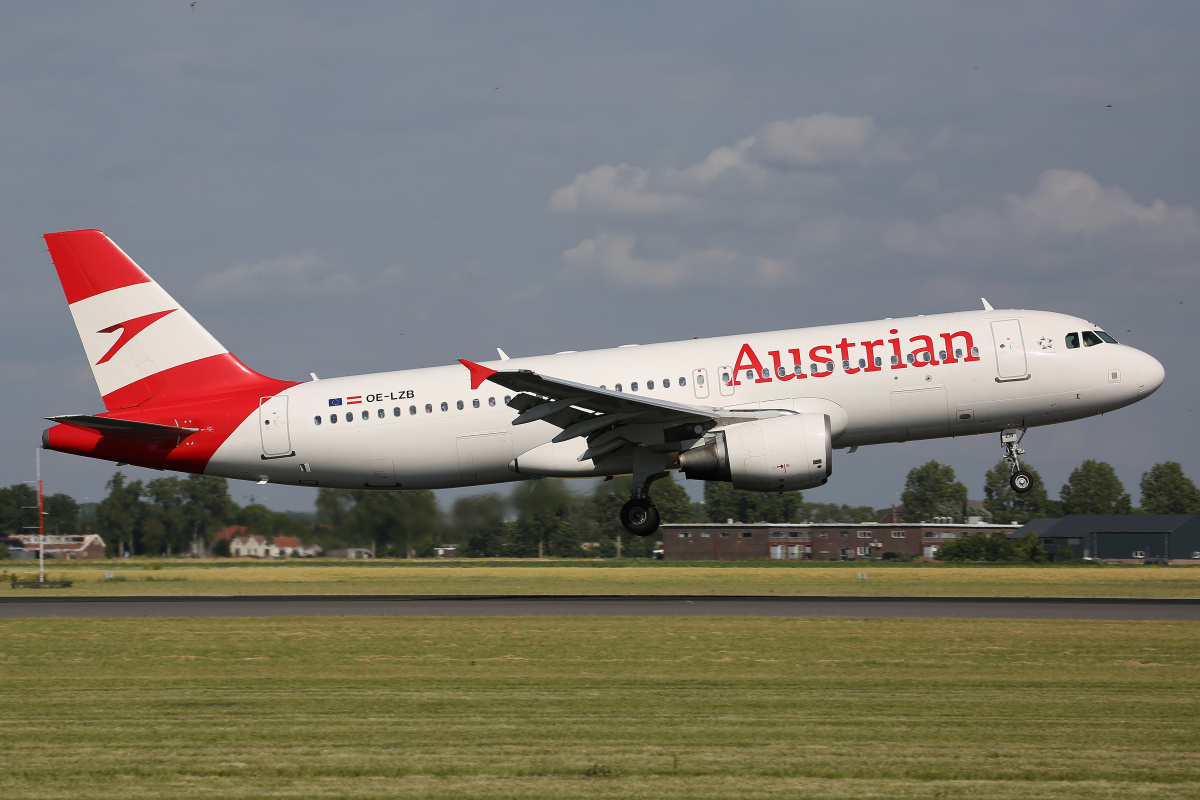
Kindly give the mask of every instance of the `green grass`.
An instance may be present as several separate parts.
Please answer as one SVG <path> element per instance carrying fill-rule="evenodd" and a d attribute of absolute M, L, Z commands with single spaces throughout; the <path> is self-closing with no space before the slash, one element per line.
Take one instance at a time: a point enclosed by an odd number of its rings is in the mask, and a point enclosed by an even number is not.
<path fill-rule="evenodd" d="M 1200 796 L 1200 762 L 1194 756 L 1200 727 L 1200 623 L 1178 622 L 729 618 L 384 618 L 0 620 L 1 724 L 6 736 L 0 793 L 4 798 L 315 797 L 392 798 L 861 798 L 1172 798 Z"/>
<path fill-rule="evenodd" d="M 699 563 L 677 564 L 647 561 L 507 562 L 476 561 L 380 562 L 362 564 L 295 562 L 272 564 L 245 561 L 200 563 L 190 560 L 155 562 L 122 561 L 94 564 L 53 565 L 48 576 L 76 581 L 70 589 L 12 589 L 7 582 L 0 583 L 0 597 L 58 594 L 72 596 L 334 594 L 400 594 L 461 595 L 465 594 L 730 595 L 1149 597 L 1200 598 L 1200 568 L 1149 566 L 1004 566 L 856 563 L 806 564 L 770 562 Z M 10 561 L 7 569 L 35 578 L 37 567 Z"/>

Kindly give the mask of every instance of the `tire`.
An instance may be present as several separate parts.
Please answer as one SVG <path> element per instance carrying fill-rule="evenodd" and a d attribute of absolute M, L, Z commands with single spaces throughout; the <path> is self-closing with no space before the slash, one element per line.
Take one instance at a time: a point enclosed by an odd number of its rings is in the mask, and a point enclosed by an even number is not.
<path fill-rule="evenodd" d="M 1023 494 L 1029 491 L 1032 487 L 1032 477 L 1029 473 L 1022 470 L 1018 470 L 1010 476 L 1010 485 L 1013 490 L 1019 494 Z"/>
<path fill-rule="evenodd" d="M 622 508 L 620 515 L 622 525 L 628 532 L 640 536 L 648 536 L 657 531 L 660 521 L 659 513 L 653 503 L 645 499 L 635 498 L 628 501 Z"/>

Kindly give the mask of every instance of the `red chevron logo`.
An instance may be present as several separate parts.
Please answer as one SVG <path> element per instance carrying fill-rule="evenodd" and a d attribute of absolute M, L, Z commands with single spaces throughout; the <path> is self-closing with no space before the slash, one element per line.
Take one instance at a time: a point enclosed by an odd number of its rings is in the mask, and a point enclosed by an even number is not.
<path fill-rule="evenodd" d="M 147 327 L 177 309 L 169 309 L 164 311 L 155 312 L 101 329 L 98 333 L 111 333 L 121 329 L 121 334 L 117 340 L 101 359 L 95 364 L 99 365 L 107 362 L 133 338 Z"/>

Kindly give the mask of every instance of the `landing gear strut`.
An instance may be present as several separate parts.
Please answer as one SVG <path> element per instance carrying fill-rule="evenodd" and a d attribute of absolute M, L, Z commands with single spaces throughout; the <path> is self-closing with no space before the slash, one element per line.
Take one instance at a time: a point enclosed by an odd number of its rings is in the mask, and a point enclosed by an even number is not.
<path fill-rule="evenodd" d="M 1017 494 L 1024 494 L 1032 488 L 1032 476 L 1021 468 L 1019 456 L 1027 452 L 1019 447 L 1026 430 L 1006 429 L 1001 434 L 1003 448 L 1005 452 L 1004 459 L 1010 465 L 1010 486 Z"/>
<path fill-rule="evenodd" d="M 649 496 L 649 487 L 652 482 L 666 476 L 666 460 L 663 454 L 639 447 L 634 450 L 633 491 L 631 499 L 624 504 L 620 514 L 621 523 L 626 530 L 638 536 L 649 536 L 658 530 L 661 516 Z"/>

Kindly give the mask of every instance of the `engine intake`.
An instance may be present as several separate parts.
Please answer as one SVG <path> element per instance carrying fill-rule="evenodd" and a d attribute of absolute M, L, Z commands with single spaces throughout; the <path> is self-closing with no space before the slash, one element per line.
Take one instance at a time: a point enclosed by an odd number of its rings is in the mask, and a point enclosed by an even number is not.
<path fill-rule="evenodd" d="M 768 492 L 781 492 L 811 488 L 825 484 L 832 471 L 832 441 L 830 419 L 827 415 L 803 413 L 741 423 L 714 430 L 698 445 L 680 454 L 680 466 L 686 478 L 730 482 L 737 489 Z"/>

